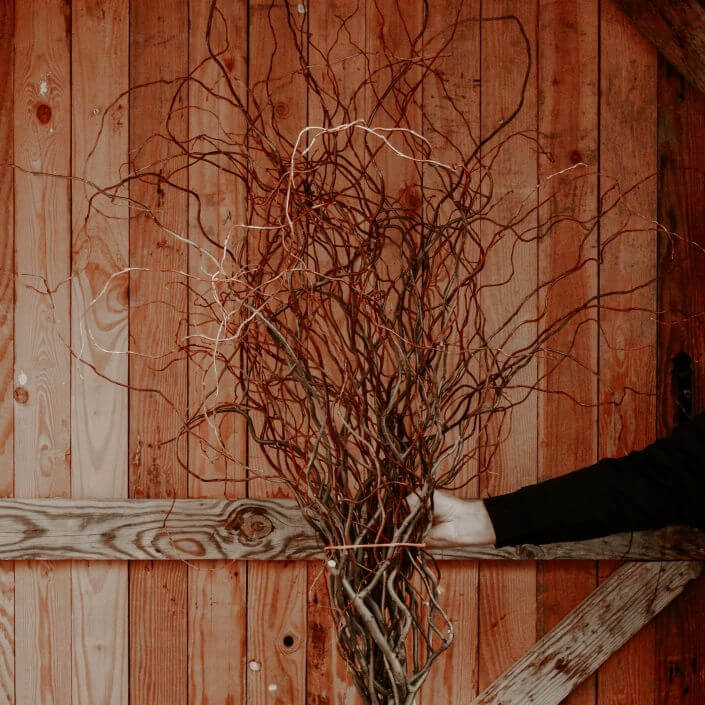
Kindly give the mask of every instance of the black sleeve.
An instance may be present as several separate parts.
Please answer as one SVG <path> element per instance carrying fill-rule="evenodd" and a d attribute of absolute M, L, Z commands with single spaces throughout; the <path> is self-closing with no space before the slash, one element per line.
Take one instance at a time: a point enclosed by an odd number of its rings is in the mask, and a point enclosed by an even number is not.
<path fill-rule="evenodd" d="M 497 537 L 496 545 L 537 544 L 588 539 L 624 531 L 661 528 L 668 525 L 682 525 L 705 529 L 705 412 L 675 429 L 671 436 L 620 458 L 605 458 L 594 464 L 561 477 L 523 488 L 515 492 L 486 499 L 485 503 Z"/>

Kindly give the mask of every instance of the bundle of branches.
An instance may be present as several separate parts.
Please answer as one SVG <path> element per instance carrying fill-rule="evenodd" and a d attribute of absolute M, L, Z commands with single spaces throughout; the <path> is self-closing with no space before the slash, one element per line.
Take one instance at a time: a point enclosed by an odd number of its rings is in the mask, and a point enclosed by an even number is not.
<path fill-rule="evenodd" d="M 509 216 L 494 188 L 493 164 L 515 139 L 536 140 L 536 135 L 511 133 L 512 119 L 522 107 L 523 88 L 505 122 L 481 138 L 468 132 L 467 150 L 424 114 L 422 87 L 431 85 L 445 98 L 448 115 L 462 126 L 467 122 L 439 63 L 460 24 L 451 17 L 443 32 L 428 32 L 428 9 L 400 59 L 397 46 L 371 52 L 354 44 L 348 31 L 355 13 L 341 19 L 333 44 L 319 47 L 304 31 L 305 14 L 285 7 L 287 31 L 273 43 L 295 46 L 296 66 L 281 67 L 272 54 L 248 86 L 231 73 L 232 30 L 216 0 L 212 0 L 206 36 L 207 56 L 187 75 L 157 83 L 173 95 L 159 140 L 172 146 L 170 155 L 156 162 L 146 158 L 147 143 L 134 149 L 129 170 L 117 183 L 96 188 L 87 218 L 95 217 L 108 199 L 129 198 L 131 208 L 201 255 L 184 280 L 191 293 L 190 330 L 173 353 L 204 369 L 201 407 L 183 421 L 183 434 L 195 433 L 207 422 L 218 439 L 225 418 L 244 418 L 251 442 L 258 444 L 268 467 L 249 467 L 250 478 L 262 475 L 284 482 L 327 548 L 327 580 L 341 650 L 364 704 L 410 705 L 436 659 L 451 644 L 453 629 L 439 598 L 439 571 L 422 543 L 432 519 L 434 490 L 459 487 L 461 472 L 488 465 L 515 408 L 541 386 L 524 371 L 562 330 L 597 305 L 597 294 L 550 317 L 536 303 L 558 280 L 595 263 L 599 253 L 587 246 L 597 227 L 597 216 L 581 220 L 573 213 L 546 213 L 540 190 L 533 187 Z M 568 220 L 584 234 L 571 269 L 526 289 L 500 318 L 490 310 L 499 297 L 506 297 L 527 246 L 549 236 Z M 207 225 L 209 202 L 193 167 L 230 178 L 246 191 L 247 217 L 216 233 Z M 297 122 L 274 102 L 275 84 L 295 80 L 307 95 L 309 124 Z M 171 229 L 158 196 L 170 189 L 188 193 L 192 230 L 187 233 Z M 358 65 L 355 83 L 339 81 L 332 47 L 345 40 Z M 491 18 L 506 25 L 524 44 L 524 87 L 531 68 L 530 46 L 516 18 Z M 210 128 L 188 133 L 183 114 L 211 117 Z M 563 175 L 567 181 L 590 177 L 580 167 Z M 224 440 L 209 448 L 228 457 L 231 451 Z M 132 86 L 131 95 L 154 89 L 156 84 Z M 187 186 L 179 176 L 187 167 L 193 171 Z M 620 200 L 617 195 L 602 206 L 603 214 Z M 559 360 L 571 360 L 570 343 Z"/>

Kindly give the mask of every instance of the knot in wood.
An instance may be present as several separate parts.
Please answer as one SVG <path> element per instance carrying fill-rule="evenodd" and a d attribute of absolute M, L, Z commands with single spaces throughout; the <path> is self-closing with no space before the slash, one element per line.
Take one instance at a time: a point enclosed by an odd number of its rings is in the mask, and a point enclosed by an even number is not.
<path fill-rule="evenodd" d="M 13 395 L 15 400 L 16 401 L 21 404 L 25 404 L 28 402 L 29 396 L 28 392 L 26 388 L 22 386 L 17 386 L 19 387 L 15 387 Z"/>
<path fill-rule="evenodd" d="M 289 117 L 291 111 L 289 106 L 286 102 L 281 101 L 274 103 L 273 108 L 274 114 L 276 118 L 281 119 L 285 119 Z"/>
<path fill-rule="evenodd" d="M 38 121 L 42 124 L 46 124 L 50 121 L 52 116 L 52 112 L 51 108 L 48 104 L 44 103 L 40 103 L 36 109 L 36 114 Z"/>
<path fill-rule="evenodd" d="M 238 540 L 241 544 L 250 545 L 257 543 L 273 532 L 274 525 L 270 518 L 266 516 L 263 509 L 253 507 L 249 507 L 242 510 L 236 514 L 231 523 L 231 529 L 236 532 L 238 536 Z"/>

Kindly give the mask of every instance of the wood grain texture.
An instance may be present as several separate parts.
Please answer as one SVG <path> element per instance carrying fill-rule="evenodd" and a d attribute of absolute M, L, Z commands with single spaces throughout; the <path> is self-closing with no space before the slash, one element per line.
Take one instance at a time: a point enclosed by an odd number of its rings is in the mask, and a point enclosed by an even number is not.
<path fill-rule="evenodd" d="M 17 4 L 15 19 L 15 97 L 14 114 L 16 265 L 15 332 L 15 495 L 22 497 L 68 496 L 70 489 L 70 365 L 67 345 L 70 341 L 68 276 L 70 272 L 70 186 L 71 148 L 70 13 L 63 0 L 30 0 Z M 57 705 L 71 702 L 71 610 L 67 602 L 71 593 L 70 564 L 49 562 L 42 564 L 17 563 L 15 574 L 16 601 L 15 642 L 15 696 L 17 705 Z"/>
<path fill-rule="evenodd" d="M 320 543 L 292 500 L 156 500 L 0 499 L 0 560 L 217 560 L 321 560 Z M 490 546 L 462 547 L 432 551 L 439 560 L 462 560 L 477 559 L 498 561 L 627 559 L 632 560 L 705 560 L 705 534 L 685 527 L 672 527 L 661 531 L 627 533 L 581 542 L 496 548 Z"/>
<path fill-rule="evenodd" d="M 105 115 L 107 108 L 128 86 L 129 10 L 128 0 L 76 0 L 72 6 L 72 172 L 76 179 L 72 183 L 72 255 L 71 344 L 77 356 L 72 359 L 71 391 L 72 407 L 72 461 L 71 492 L 73 497 L 109 498 L 127 496 L 128 466 L 128 390 L 111 382 L 127 383 L 127 355 L 103 353 L 101 349 L 126 352 L 128 327 L 127 275 L 110 279 L 113 274 L 126 268 L 128 261 L 128 212 L 126 204 L 99 199 L 93 204 L 104 216 L 89 211 L 89 200 L 96 190 L 86 183 L 110 184 L 128 158 L 128 114 L 126 97 Z M 126 705 L 128 701 L 128 568 L 124 562 L 76 562 L 72 567 L 72 681 L 73 705 Z M 83 362 L 93 365 L 107 380 Z M 107 286 L 105 293 L 92 303 Z"/>
<path fill-rule="evenodd" d="M 307 563 L 307 659 L 306 663 L 307 703 L 311 705 L 355 705 L 361 701 L 352 682 L 352 677 L 347 671 L 345 663 L 338 650 L 335 630 L 326 581 L 324 562 L 320 559 Z"/>
<path fill-rule="evenodd" d="M 471 705 L 524 705 L 528 702 L 536 702 L 545 705 L 557 705 L 565 699 L 577 685 L 590 675 L 613 653 L 628 641 L 681 592 L 701 571 L 701 564 L 692 562 L 666 564 L 654 563 L 625 565 L 620 568 L 489 687 L 473 700 Z"/>
<path fill-rule="evenodd" d="M 592 299 L 597 293 L 598 270 L 596 258 L 597 232 L 596 214 L 598 131 L 598 1 L 575 0 L 541 3 L 539 13 L 538 115 L 543 151 L 539 152 L 539 218 L 543 237 L 539 245 L 539 283 L 560 279 L 539 294 L 540 326 L 549 326 Z M 538 481 L 543 481 L 591 464 L 597 459 L 597 324 L 593 308 L 570 320 L 550 341 L 538 359 L 538 375 L 543 393 L 538 396 Z M 589 563 L 549 563 L 537 565 L 537 637 L 546 633 L 595 588 L 597 568 Z M 594 677 L 575 690 L 565 702 L 570 705 L 594 705 L 596 694 Z M 567 168 L 565 175 L 555 176 Z"/>
<path fill-rule="evenodd" d="M 247 670 L 247 705 L 304 705 L 306 698 L 306 642 L 307 572 L 304 563 L 279 562 L 248 565 L 247 623 L 247 658 L 252 667 Z M 268 133 L 273 131 L 273 120 L 285 139 L 293 143 L 307 120 L 306 86 L 300 72 L 299 46 L 306 52 L 308 19 L 305 5 L 295 1 L 249 0 L 249 52 L 250 110 L 254 115 L 256 99 Z M 285 485 L 258 478 L 256 474 L 268 471 L 265 458 L 258 445 L 249 438 L 248 467 L 251 471 L 247 495 L 257 498 L 286 497 Z M 255 167 L 264 170 L 269 166 L 260 158 Z"/>
<path fill-rule="evenodd" d="M 658 204 L 659 222 L 674 234 L 659 239 L 659 310 L 663 311 L 663 325 L 659 326 L 658 435 L 669 433 L 678 421 L 678 397 L 672 372 L 676 355 L 684 353 L 692 358 L 693 390 L 693 412 L 705 410 L 705 389 L 702 360 L 705 353 L 705 329 L 701 314 L 705 307 L 705 293 L 701 284 L 705 275 L 705 259 L 703 252 L 705 237 L 702 226 L 705 216 L 705 96 L 660 58 L 658 84 L 658 161 L 659 165 Z M 705 584 L 701 578 L 692 584 L 682 598 L 661 613 L 656 621 L 656 703 L 705 704 L 705 631 L 701 628 L 705 621 Z"/>
<path fill-rule="evenodd" d="M 0 216 L 0 314 L 0 497 L 12 496 L 14 488 L 14 401 L 13 393 L 14 377 L 14 173 L 11 166 L 14 162 L 14 0 L 3 0 L 0 4 L 0 84 L 5 87 L 0 102 L 0 202 L 4 204 Z"/>
<path fill-rule="evenodd" d="M 400 305 L 400 293 L 406 289 L 408 281 L 404 274 L 406 267 L 418 250 L 406 243 L 420 243 L 421 231 L 412 225 L 416 219 L 422 220 L 423 163 L 400 158 L 394 150 L 418 159 L 422 157 L 421 143 L 412 133 L 423 133 L 423 73 L 418 58 L 424 51 L 422 35 L 429 6 L 421 0 L 369 0 L 365 5 L 364 45 L 368 73 L 361 116 L 369 127 L 392 131 L 386 133 L 393 150 L 374 139 L 366 139 L 365 144 L 369 157 L 365 168 L 375 175 L 371 186 L 366 185 L 363 194 L 382 211 L 366 228 L 373 239 L 378 228 L 384 229 L 380 253 L 374 268 L 381 279 L 385 298 L 385 313 L 394 321 L 394 313 Z M 373 375 L 380 375 L 381 392 L 374 392 L 375 402 L 382 405 L 391 404 L 395 394 L 389 392 L 396 377 L 404 390 L 408 378 L 398 374 L 399 358 L 388 341 L 382 344 L 387 349 Z M 395 408 L 406 418 L 399 419 L 407 434 L 413 434 L 414 421 L 401 404 Z M 382 184 L 384 202 L 380 201 L 377 184 Z M 415 576 L 417 590 L 423 590 L 419 578 Z M 404 213 L 409 213 L 410 221 L 403 222 Z M 407 641 L 407 654 L 412 644 L 410 637 Z M 381 215 L 387 208 L 392 217 Z"/>
<path fill-rule="evenodd" d="M 3 563 L 0 572 L 0 694 L 3 702 L 12 705 L 15 701 L 15 599 L 14 590 L 15 586 L 14 565 L 10 563 Z"/>
<path fill-rule="evenodd" d="M 0 563 L 0 702 L 14 702 L 14 628 L 17 632 L 17 704 L 124 703 L 126 695 L 119 657 L 121 600 L 118 571 L 104 561 L 143 560 L 131 568 L 133 703 L 349 705 L 355 696 L 336 652 L 316 540 L 294 505 L 273 500 L 230 503 L 242 486 L 188 481 L 171 445 L 157 447 L 180 424 L 180 416 L 142 392 L 131 396 L 131 496 L 164 499 L 119 501 L 125 481 L 119 389 L 104 385 L 83 365 L 71 365 L 65 343 L 80 341 L 77 314 L 108 273 L 125 263 L 119 256 L 126 244 L 122 223 L 97 221 L 94 231 L 81 233 L 84 185 L 21 170 L 69 173 L 99 177 L 112 176 L 130 113 L 133 149 L 158 129 L 174 86 L 137 91 L 110 123 L 104 152 L 83 172 L 82 156 L 97 118 L 92 113 L 127 80 L 127 68 L 115 42 L 128 28 L 118 17 L 128 0 L 74 0 L 71 16 L 61 0 L 23 0 L 17 3 L 16 40 L 10 0 L 0 2 L 0 76 L 6 89 L 0 107 L 0 167 L 14 160 L 19 169 L 0 173 L 0 241 L 9 262 L 16 242 L 17 300 L 13 317 L 12 271 L 5 265 L 0 276 L 0 373 L 0 494 L 34 498 L 0 503 L 0 560 L 33 558 L 42 563 L 17 563 L 17 619 L 13 567 Z M 417 705 L 465 701 L 531 643 L 535 616 L 538 635 L 549 629 L 592 578 L 592 566 L 539 565 L 537 613 L 533 613 L 532 559 L 705 559 L 705 536 L 694 531 L 671 529 L 560 545 L 459 549 L 438 554 L 458 635 L 454 649 L 439 662 Z M 520 117 L 527 130 L 535 113 L 557 161 L 539 163 L 539 177 L 580 160 L 593 164 L 591 150 L 598 132 L 588 124 L 598 59 L 592 55 L 595 2 L 540 3 L 537 23 L 532 4 L 484 0 L 484 17 L 517 12 L 530 32 L 538 27 L 538 89 Z M 601 151 L 604 193 L 616 176 L 625 187 L 655 170 L 655 54 L 609 0 L 602 0 Z M 704 703 L 702 578 L 601 671 L 597 704 Z M 660 80 L 661 222 L 680 235 L 697 239 L 702 221 L 702 99 L 663 65 Z M 585 463 L 597 439 L 579 436 L 582 413 L 551 401 L 538 409 L 538 427 L 515 416 L 514 432 L 484 489 L 495 493 L 537 480 L 529 458 L 538 455 L 539 479 Z M 132 83 L 181 74 L 198 61 L 198 40 L 209 3 L 205 0 L 157 2 L 132 1 Z M 682 347 L 695 358 L 696 394 L 700 394 L 701 318 L 686 318 L 702 311 L 698 265 L 675 237 L 673 249 L 660 252 L 666 271 L 659 304 L 677 325 L 660 327 L 660 434 L 669 428 L 669 357 Z M 617 313 L 635 324 L 619 328 L 605 310 L 601 354 L 603 401 L 626 384 L 653 391 L 653 351 L 632 349 L 654 333 L 652 320 Z M 483 128 L 504 116 L 516 93 L 523 53 L 510 23 L 484 22 Z M 141 272 L 131 280 L 133 349 L 158 352 L 177 341 L 171 309 L 158 303 L 154 317 L 143 316 L 137 305 L 160 297 L 176 302 L 185 334 L 186 298 L 171 274 L 159 279 Z M 377 5 L 385 11 L 393 54 L 405 55 L 394 21 L 401 11 L 409 18 L 422 3 L 337 2 L 291 5 L 296 21 L 307 21 L 312 33 L 334 30 L 342 8 L 357 7 L 369 24 L 348 22 L 354 42 L 378 42 Z M 636 421 L 651 418 L 653 398 L 631 396 L 602 412 L 599 454 L 619 455 L 652 439 Z M 230 22 L 231 40 L 250 23 L 250 72 L 266 73 L 271 46 L 270 3 L 220 3 Z M 186 269 L 187 254 L 138 215 L 133 218 L 131 263 Z M 643 233 L 606 248 L 602 287 L 644 276 L 647 237 Z M 468 120 L 479 119 L 471 44 L 477 40 L 468 24 L 459 27 L 460 61 L 452 44 L 446 73 L 466 94 Z M 125 281 L 89 317 L 100 340 L 124 344 Z M 612 212 L 603 223 L 603 235 L 628 222 L 644 228 L 655 212 L 652 182 L 627 195 L 632 215 Z M 524 144 L 498 165 L 500 189 L 522 182 L 533 189 L 536 154 Z M 164 376 L 135 358 L 132 381 L 168 384 L 170 396 L 187 409 L 186 366 Z M 218 238 L 232 204 L 228 185 L 210 181 L 192 171 L 212 199 L 208 226 Z M 277 87 L 272 102 L 298 129 L 307 119 L 295 81 Z M 179 448 L 193 470 L 238 475 L 237 465 L 208 463 L 194 442 Z M 191 228 L 185 199 L 172 193 L 160 207 L 177 229 Z M 280 2 L 272 10 L 281 53 L 274 70 L 286 74 L 288 29 Z M 478 633 L 478 611 L 469 559 L 483 559 L 482 628 Z M 566 193 L 554 208 L 582 208 L 591 198 L 588 185 Z M 61 285 L 51 299 L 26 287 L 60 284 L 69 272 L 72 222 L 74 282 Z M 234 75 L 243 75 L 247 42 L 240 36 L 230 56 Z M 253 592 L 245 614 L 246 564 L 209 563 L 217 559 L 252 560 Z M 588 393 L 583 377 L 567 368 L 550 379 Z M 560 251 L 546 249 L 536 262 L 547 269 L 563 267 Z M 451 20 L 456 1 L 448 2 L 431 19 L 442 27 Z M 95 356 L 91 355 L 118 375 L 125 359 Z M 344 92 L 355 85 L 355 67 L 346 57 Z M 156 144 L 139 153 L 140 165 L 161 154 Z M 273 487 L 252 482 L 252 494 L 274 496 Z M 201 111 L 193 110 L 194 123 L 178 125 L 195 135 Z M 262 663 L 262 670 L 243 673 L 248 658 Z M 546 442 L 534 448 L 523 440 L 529 433 Z M 180 560 L 197 561 L 204 570 L 186 570 Z M 560 429 L 560 409 L 576 419 Z M 66 558 L 98 560 L 69 568 Z M 72 491 L 77 500 L 35 500 L 39 497 L 68 497 Z M 198 498 L 172 504 L 170 497 L 188 495 Z M 471 638 L 480 635 L 480 664 Z M 193 402 L 199 379 L 189 375 Z M 248 648 L 243 626 L 248 619 L 251 638 Z M 525 564 L 490 567 L 507 559 Z M 459 3 L 469 15 L 477 2 Z M 592 699 L 584 689 L 573 703 Z M 460 127 L 439 109 L 438 118 Z M 74 297 L 69 327 L 69 287 Z M 530 273 L 531 261 L 516 280 Z"/>
<path fill-rule="evenodd" d="M 430 12 L 423 55 L 440 55 L 434 66 L 437 73 L 423 81 L 423 133 L 432 148 L 431 158 L 447 164 L 457 163 L 463 155 L 471 155 L 479 139 L 481 94 L 480 87 L 480 24 L 481 2 L 445 2 L 445 12 Z M 462 705 L 478 692 L 478 580 L 479 566 L 476 560 L 440 563 L 442 603 L 453 625 L 454 641 L 450 648 L 434 666 L 417 699 L 418 705 L 435 705 L 441 696 L 444 705 Z M 456 494 L 465 498 L 479 497 L 478 462 L 467 462 L 455 483 L 461 487 Z M 426 168 L 423 175 L 423 186 L 432 194 L 440 178 L 434 170 Z M 468 244 L 464 254 L 470 262 L 477 258 L 476 248 Z M 440 211 L 448 221 L 458 213 L 449 206 Z M 469 452 L 477 441 L 477 437 L 466 440 L 464 452 Z M 472 384 L 471 374 L 464 382 Z M 448 96 L 452 97 L 454 104 L 452 108 Z M 437 77 L 442 76 L 445 86 Z M 446 440 L 451 443 L 457 436 Z"/>
<path fill-rule="evenodd" d="M 537 49 L 537 1 L 490 0 L 482 3 L 481 78 L 482 82 L 481 133 L 483 139 L 497 129 L 501 130 L 482 153 L 520 131 L 526 131 L 530 139 L 536 135 L 537 123 L 536 63 Z M 479 686 L 482 690 L 534 643 L 536 635 L 536 566 L 528 563 L 520 565 L 481 565 L 479 579 L 480 624 L 479 629 Z M 491 422 L 485 440 L 488 457 L 481 460 L 480 475 L 482 495 L 498 495 L 537 481 L 537 398 L 533 393 L 511 412 L 511 416 L 503 428 Z M 481 275 L 481 283 L 484 287 L 511 279 L 499 289 L 486 288 L 482 300 L 488 331 L 497 331 L 516 306 L 537 285 L 537 250 L 535 241 L 520 244 L 510 226 L 499 244 L 495 245 Z M 525 202 L 528 209 L 535 207 L 537 176 L 536 154 L 529 141 L 517 134 L 493 163 L 495 218 L 499 223 L 510 225 Z M 537 334 L 535 324 L 525 326 L 495 354 L 501 357 Z M 511 383 L 533 386 L 536 382 L 537 367 L 534 360 Z M 518 314 L 517 321 L 536 320 L 536 297 L 530 297 Z M 524 390 L 520 388 L 508 391 L 511 401 L 525 396 Z M 520 229 L 536 227 L 535 213 L 520 225 Z M 488 241 L 497 234 L 489 225 L 481 231 Z M 522 85 L 527 69 L 529 73 L 522 104 Z M 530 57 L 521 32 L 521 26 L 528 37 Z M 517 117 L 509 117 L 518 109 Z M 506 131 L 501 128 L 509 120 Z"/>
<path fill-rule="evenodd" d="M 5 204 L 0 217 L 0 280 L 0 496 L 7 497 L 14 494 L 14 399 L 12 394 L 14 378 L 14 178 L 11 165 L 14 161 L 14 0 L 4 0 L 0 5 L 0 85 L 5 87 L 0 103 L 0 203 Z M 14 652 L 14 564 L 3 561 L 0 565 L 0 701 L 13 705 L 15 699 L 14 690 L 15 657 Z"/>
<path fill-rule="evenodd" d="M 656 308 L 656 241 L 653 224 L 656 217 L 656 95 L 657 79 L 656 52 L 610 0 L 600 4 L 600 170 L 601 222 L 599 378 L 599 457 L 620 456 L 654 441 L 656 428 L 656 324 L 653 312 Z M 654 682 L 652 676 L 654 665 L 654 630 L 651 624 L 603 666 L 598 676 L 599 705 L 623 705 L 652 702 L 654 697 Z M 613 565 L 601 564 L 599 578 L 603 579 L 614 569 Z M 608 292 L 623 291 L 639 286 L 633 293 L 608 297 Z M 615 206 L 617 193 L 623 194 Z"/>
<path fill-rule="evenodd" d="M 360 117 L 364 96 L 356 95 L 356 91 L 365 79 L 365 62 L 356 43 L 364 39 L 365 29 L 366 2 L 355 0 L 331 0 L 325 3 L 317 2 L 308 4 L 309 42 L 309 60 L 316 82 L 324 89 L 321 96 L 308 92 L 308 124 L 331 126 L 344 124 Z M 356 705 L 361 702 L 336 643 L 336 631 L 330 604 L 326 579 L 326 567 L 322 561 L 312 561 L 307 566 L 307 616 L 306 705 Z M 326 251 L 316 252 L 319 261 L 325 266 L 330 266 L 330 257 Z M 340 102 L 334 100 L 332 96 L 339 96 Z M 341 325 L 339 330 L 344 332 L 345 326 Z"/>
<path fill-rule="evenodd" d="M 130 265 L 151 270 L 131 273 L 129 294 L 130 306 L 130 364 L 129 439 L 130 467 L 129 488 L 131 497 L 186 497 L 188 476 L 180 465 L 176 438 L 187 410 L 187 366 L 178 349 L 187 324 L 187 298 L 181 273 L 189 266 L 186 246 L 158 227 L 146 212 L 135 210 L 130 221 Z M 177 139 L 184 140 L 188 135 L 187 111 L 181 110 L 188 103 L 188 87 L 178 83 L 188 72 L 188 0 L 169 0 L 160 3 L 130 2 L 130 84 L 132 88 L 161 79 L 169 81 L 138 89 L 129 94 L 131 170 L 149 169 L 154 174 L 149 183 L 132 182 L 129 196 L 150 208 L 163 224 L 177 233 L 187 232 L 187 197 L 177 189 L 187 184 L 185 164 L 180 147 L 153 136 L 164 131 L 174 93 L 179 91 L 169 125 Z M 178 563 L 134 563 L 129 570 L 130 705 L 151 705 L 164 702 L 173 705 L 186 705 L 188 698 L 187 669 L 187 565 Z M 157 364 L 144 355 L 164 355 Z M 176 186 L 164 186 L 159 181 L 169 177 Z M 158 389 L 169 401 L 158 394 L 137 389 Z"/>
<path fill-rule="evenodd" d="M 246 595 L 246 563 L 207 561 L 189 569 L 188 597 L 189 607 L 189 645 L 188 660 L 189 682 L 189 703 L 224 704 L 243 702 L 245 678 Z"/>
<path fill-rule="evenodd" d="M 616 3 L 641 32 L 672 65 L 694 86 L 701 92 L 705 93 L 705 7 L 697 0 L 615 0 Z"/>
<path fill-rule="evenodd" d="M 188 567 L 188 705 L 231 705 L 245 702 L 247 568 L 245 563 L 210 561 Z M 218 52 L 222 68 L 209 58 L 207 37 L 210 3 L 199 0 L 189 2 L 189 64 L 195 79 L 227 95 L 227 78 L 239 87 L 247 83 L 247 0 L 218 5 L 223 17 L 213 23 L 212 43 Z M 245 495 L 246 430 L 242 417 L 225 415 L 215 434 L 207 420 L 195 428 L 189 443 L 189 497 L 236 498 Z M 189 238 L 220 260 L 228 235 L 230 248 L 236 249 L 243 234 L 231 225 L 246 222 L 245 190 L 239 180 L 204 163 L 194 163 L 189 168 L 189 182 L 201 197 L 200 212 L 195 203 L 189 210 Z M 213 144 L 198 137 L 204 135 L 225 140 L 244 131 L 244 117 L 232 107 L 192 82 L 188 101 L 199 109 L 189 111 L 189 131 L 192 150 L 209 152 Z M 211 358 L 206 354 L 189 361 L 189 416 L 194 415 L 222 400 L 223 390 L 232 388 L 232 378 L 221 378 L 216 394 Z M 210 299 L 211 281 L 203 274 L 213 268 L 194 248 L 189 248 L 189 267 L 192 289 L 206 296 L 202 300 L 193 292 L 190 297 L 189 318 L 191 330 L 213 335 L 217 333 L 216 326 L 204 327 L 201 301 Z M 216 451 L 222 444 L 239 462 L 228 461 Z M 205 234 L 222 247 L 209 243 Z"/>

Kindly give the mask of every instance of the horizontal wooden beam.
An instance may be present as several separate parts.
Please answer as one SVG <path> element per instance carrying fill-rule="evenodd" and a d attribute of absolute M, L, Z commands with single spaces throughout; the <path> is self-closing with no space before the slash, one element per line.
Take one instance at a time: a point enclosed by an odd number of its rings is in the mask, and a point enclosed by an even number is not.
<path fill-rule="evenodd" d="M 0 499 L 0 560 L 28 559 L 169 560 L 227 559 L 242 560 L 316 559 L 322 557 L 321 545 L 294 502 L 289 500 L 136 500 Z M 552 560 L 556 559 L 705 560 L 705 533 L 676 527 L 661 531 L 618 535 L 584 542 L 503 548 L 469 547 L 433 552 L 438 559 L 459 559 Z"/>
<path fill-rule="evenodd" d="M 196 499 L 184 500 L 142 499 L 106 500 L 56 499 L 0 499 L 0 560 L 43 559 L 139 560 L 258 559 L 264 560 L 310 558 L 318 553 L 319 543 L 293 501 L 221 500 Z"/>
<path fill-rule="evenodd" d="M 680 593 L 688 583 L 700 574 L 702 565 L 694 562 L 680 562 L 654 563 L 630 563 L 620 567 L 587 598 L 490 686 L 473 700 L 471 705 L 525 705 L 530 702 L 545 705 L 557 705 L 565 699 L 573 689 L 598 669 L 608 657 L 629 640 Z"/>
<path fill-rule="evenodd" d="M 698 0 L 616 0 L 617 4 L 632 21 L 639 30 L 680 73 L 699 90 L 705 93 L 705 9 Z"/>

